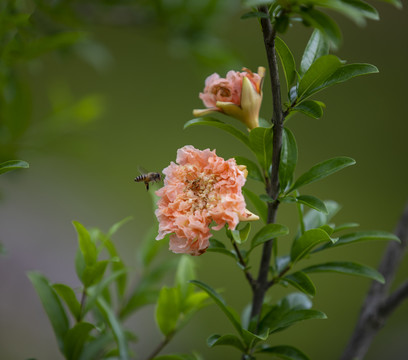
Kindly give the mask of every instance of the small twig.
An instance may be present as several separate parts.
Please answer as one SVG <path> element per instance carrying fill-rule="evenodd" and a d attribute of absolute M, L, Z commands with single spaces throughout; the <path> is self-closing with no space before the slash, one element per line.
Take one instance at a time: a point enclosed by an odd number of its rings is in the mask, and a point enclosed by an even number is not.
<path fill-rule="evenodd" d="M 174 336 L 175 335 L 175 331 L 173 331 L 164 338 L 153 351 L 146 359 L 147 360 L 151 360 L 155 358 L 162 350 L 171 340 Z"/>
<path fill-rule="evenodd" d="M 342 360 L 363 359 L 379 329 L 384 326 L 386 319 L 399 304 L 408 297 L 408 283 L 404 283 L 400 288 L 390 295 L 388 295 L 389 290 L 397 270 L 404 255 L 404 251 L 407 246 L 408 240 L 408 203 L 407 203 L 395 231 L 395 235 L 400 239 L 401 243 L 391 241 L 388 245 L 379 267 L 379 271 L 385 278 L 385 284 L 374 281 L 371 286 L 363 305 L 354 331 L 340 359 Z"/>
<path fill-rule="evenodd" d="M 254 278 L 253 278 L 251 274 L 247 269 L 247 265 L 235 241 L 232 241 L 233 245 L 234 248 L 238 257 L 240 265 L 244 268 L 243 269 L 244 273 L 253 291 L 255 291 L 256 286 L 256 282 Z"/>
<path fill-rule="evenodd" d="M 79 312 L 77 321 L 80 322 L 82 319 L 83 313 L 86 297 L 86 288 L 84 287 L 81 298 L 80 306 L 80 310 Z"/>
<path fill-rule="evenodd" d="M 267 6 L 259 6 L 258 11 L 268 15 L 269 16 L 260 19 L 268 62 L 271 84 L 272 93 L 273 113 L 272 121 L 273 123 L 273 143 L 272 166 L 271 180 L 266 182 L 266 191 L 269 196 L 276 200 L 268 204 L 267 224 L 275 223 L 279 202 L 277 198 L 279 193 L 279 172 L 280 156 L 282 144 L 283 122 L 284 120 L 281 99 L 279 74 L 275 46 L 276 31 L 272 25 L 269 15 L 269 11 Z M 251 317 L 259 317 L 266 292 L 268 288 L 268 276 L 273 246 L 273 238 L 264 243 L 257 280 L 252 303 Z"/>

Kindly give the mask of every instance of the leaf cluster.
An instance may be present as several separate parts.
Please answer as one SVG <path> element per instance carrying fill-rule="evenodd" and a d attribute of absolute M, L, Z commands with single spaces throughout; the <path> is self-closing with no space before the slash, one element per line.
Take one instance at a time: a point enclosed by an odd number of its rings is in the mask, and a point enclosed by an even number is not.
<path fill-rule="evenodd" d="M 179 262 L 175 287 L 171 288 L 165 287 L 159 290 L 163 278 L 169 270 L 174 268 L 175 261 L 155 261 L 162 243 L 155 242 L 153 234 L 157 228 L 146 236 L 140 254 L 140 277 L 135 286 L 130 286 L 129 269 L 122 260 L 111 237 L 129 219 L 127 218 L 111 227 L 108 232 L 104 233 L 98 229 L 87 229 L 78 222 L 73 222 L 78 236 L 78 249 L 75 261 L 76 272 L 82 286 L 73 287 L 60 283 L 51 284 L 47 278 L 38 272 L 30 272 L 28 275 L 37 293 L 48 316 L 56 337 L 60 351 L 67 360 L 105 359 L 112 358 L 129 359 L 133 357 L 129 344 L 137 341 L 137 335 L 125 328 L 124 321 L 138 310 L 149 304 L 156 304 L 156 318 L 158 326 L 165 337 L 172 335 L 188 321 L 194 313 L 206 305 L 207 293 L 194 291 L 193 286 L 187 282 L 194 276 L 191 260 L 183 257 Z"/>

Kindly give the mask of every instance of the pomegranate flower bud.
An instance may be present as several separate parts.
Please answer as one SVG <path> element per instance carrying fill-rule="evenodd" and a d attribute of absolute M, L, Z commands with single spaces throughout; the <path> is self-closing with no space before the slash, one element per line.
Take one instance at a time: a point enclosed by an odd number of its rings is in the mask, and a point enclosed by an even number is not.
<path fill-rule="evenodd" d="M 209 246 L 209 238 L 212 236 L 210 226 L 212 222 L 216 223 L 212 230 L 220 230 L 227 223 L 230 230 L 234 230 L 240 221 L 251 221 L 256 220 L 260 218 L 247 210 L 242 190 L 246 180 L 247 171 L 245 166 L 238 166 L 234 159 L 225 160 L 208 149 L 201 151 L 196 149 L 192 146 L 185 146 L 177 151 L 177 164 L 172 163 L 162 171 L 166 176 L 164 182 L 164 186 L 155 193 L 159 196 L 158 207 L 155 213 L 159 223 L 159 233 L 156 239 L 163 239 L 166 234 L 170 234 L 170 250 L 176 253 L 185 253 L 197 256 L 203 254 Z"/>
<path fill-rule="evenodd" d="M 243 122 L 247 127 L 250 130 L 259 126 L 259 113 L 262 101 L 262 91 L 263 79 L 265 75 L 265 67 L 258 67 L 258 73 L 254 73 L 244 67 L 243 72 L 229 71 L 225 79 L 220 77 L 217 73 L 213 74 L 206 79 L 205 84 L 204 92 L 199 95 L 207 109 L 197 109 L 192 112 L 194 116 L 202 116 L 216 112 L 220 112 L 233 117 Z"/>

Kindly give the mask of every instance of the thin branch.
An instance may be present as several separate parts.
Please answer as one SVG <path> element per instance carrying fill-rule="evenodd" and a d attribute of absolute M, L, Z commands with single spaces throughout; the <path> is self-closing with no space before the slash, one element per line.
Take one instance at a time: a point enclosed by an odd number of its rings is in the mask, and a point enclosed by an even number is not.
<path fill-rule="evenodd" d="M 272 170 L 271 179 L 266 182 L 266 193 L 276 201 L 268 203 L 268 210 L 267 223 L 275 223 L 279 202 L 277 199 L 279 192 L 279 168 L 282 143 L 283 121 L 284 119 L 282 110 L 279 75 L 275 47 L 275 42 L 276 32 L 271 22 L 267 6 L 259 6 L 258 10 L 269 16 L 260 19 L 263 35 L 265 48 L 267 56 L 272 91 L 273 113 L 272 121 L 273 123 L 273 141 Z M 252 304 L 251 317 L 259 317 L 266 292 L 268 288 L 268 276 L 273 244 L 273 239 L 266 241 L 263 247 L 262 255 Z"/>
<path fill-rule="evenodd" d="M 255 291 L 256 286 L 256 282 L 254 278 L 253 278 L 251 274 L 247 269 L 247 265 L 241 253 L 239 248 L 235 242 L 234 240 L 233 242 L 233 246 L 235 250 L 239 260 L 240 265 L 244 268 L 243 269 L 244 273 L 253 291 Z"/>
<path fill-rule="evenodd" d="M 171 340 L 174 336 L 175 335 L 175 331 L 173 331 L 164 338 L 153 351 L 146 359 L 147 360 L 151 360 L 155 358 L 162 350 Z"/>
<path fill-rule="evenodd" d="M 373 282 L 367 295 L 361 310 L 357 324 L 346 348 L 340 360 L 363 359 L 369 348 L 378 330 L 383 327 L 387 318 L 391 313 L 403 300 L 407 298 L 408 285 L 406 283 L 390 296 L 387 295 L 395 275 L 404 255 L 404 251 L 407 246 L 408 240 L 408 202 L 395 230 L 395 235 L 400 239 L 401 243 L 391 241 L 388 245 L 379 267 L 379 271 L 385 278 L 385 285 L 378 282 Z"/>

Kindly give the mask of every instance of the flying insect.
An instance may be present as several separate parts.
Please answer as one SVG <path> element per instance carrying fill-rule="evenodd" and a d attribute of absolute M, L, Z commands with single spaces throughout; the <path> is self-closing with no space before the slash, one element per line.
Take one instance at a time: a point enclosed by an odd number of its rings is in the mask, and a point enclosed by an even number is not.
<path fill-rule="evenodd" d="M 142 174 L 138 176 L 133 180 L 136 182 L 144 182 L 147 192 L 149 189 L 149 183 L 152 182 L 156 182 L 161 181 L 162 177 L 160 173 L 155 172 L 151 172 L 141 171 L 141 169 L 138 170 L 142 173 Z"/>

